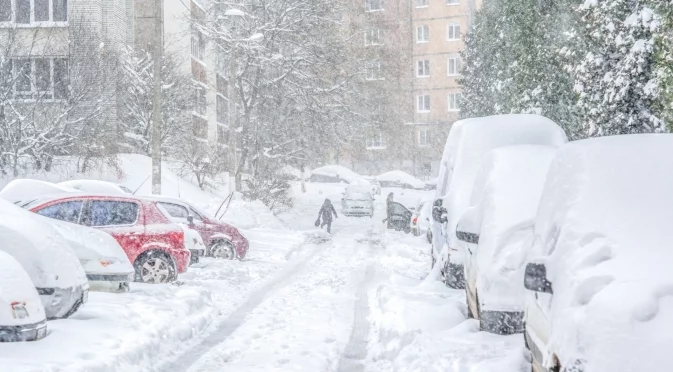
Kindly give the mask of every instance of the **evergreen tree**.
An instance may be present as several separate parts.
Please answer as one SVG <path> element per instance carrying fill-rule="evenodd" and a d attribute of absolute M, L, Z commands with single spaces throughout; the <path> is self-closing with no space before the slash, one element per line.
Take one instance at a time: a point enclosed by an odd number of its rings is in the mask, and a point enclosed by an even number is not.
<path fill-rule="evenodd" d="M 659 18 L 647 3 L 627 0 L 595 0 L 586 2 L 580 9 L 582 16 L 582 26 L 579 31 L 585 43 L 586 51 L 575 68 L 575 88 L 579 95 L 578 107 L 581 117 L 581 136 L 591 136 L 664 131 L 663 124 L 653 109 L 656 102 L 656 82 L 653 78 L 654 43 L 660 26 Z"/>

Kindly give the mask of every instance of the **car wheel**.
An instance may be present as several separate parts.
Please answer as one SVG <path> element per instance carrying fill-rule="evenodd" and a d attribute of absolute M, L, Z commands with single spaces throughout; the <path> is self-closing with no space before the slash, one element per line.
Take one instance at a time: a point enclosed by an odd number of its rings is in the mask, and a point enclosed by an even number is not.
<path fill-rule="evenodd" d="M 177 278 L 177 273 L 176 266 L 172 258 L 163 252 L 156 251 L 152 251 L 142 255 L 135 261 L 136 276 L 138 281 L 154 284 L 171 282 Z"/>
<path fill-rule="evenodd" d="M 405 232 L 403 233 L 409 234 L 411 232 L 411 228 L 408 226 L 406 227 L 405 227 L 403 231 Z"/>
<path fill-rule="evenodd" d="M 228 241 L 217 241 L 211 248 L 211 255 L 215 258 L 225 259 L 228 260 L 232 260 L 236 258 L 236 253 L 234 247 L 232 243 Z"/>

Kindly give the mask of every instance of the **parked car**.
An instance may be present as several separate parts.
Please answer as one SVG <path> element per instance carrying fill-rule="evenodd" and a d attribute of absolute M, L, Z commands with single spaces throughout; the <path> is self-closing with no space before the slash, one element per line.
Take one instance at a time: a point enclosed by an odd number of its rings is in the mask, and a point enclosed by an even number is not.
<path fill-rule="evenodd" d="M 326 183 L 350 183 L 356 179 L 362 177 L 346 167 L 339 165 L 327 165 L 315 169 L 310 173 L 309 182 Z"/>
<path fill-rule="evenodd" d="M 672 242 L 673 238 L 673 199 L 669 196 L 673 188 L 673 134 L 644 134 L 597 138 L 572 142 L 560 149 L 550 167 L 535 222 L 531 255 L 525 270 L 525 341 L 531 351 L 534 371 L 632 372 L 666 370 L 670 364 L 670 347 L 673 343 L 673 299 Z"/>
<path fill-rule="evenodd" d="M 61 182 L 56 185 L 77 190 L 88 193 L 119 195 L 133 194 L 133 191 L 126 187 L 125 186 L 110 182 L 95 180 L 71 180 L 67 181 Z"/>
<path fill-rule="evenodd" d="M 10 255 L 20 263 L 29 276 L 40 297 L 45 314 L 48 319 L 66 318 L 75 313 L 81 305 L 87 302 L 89 287 L 85 273 L 78 259 L 65 240 L 54 228 L 41 217 L 28 212 L 4 200 L 0 200 L 0 250 Z"/>
<path fill-rule="evenodd" d="M 517 114 L 515 115 L 501 115 L 461 120 L 453 124 L 446 143 L 439 170 L 439 179 L 433 205 L 433 214 L 432 233 L 433 237 L 432 252 L 432 265 L 441 261 L 444 282 L 452 288 L 465 289 L 464 270 L 465 252 L 459 248 L 455 232 L 457 222 L 468 207 L 475 175 L 485 154 L 492 149 L 504 146 L 523 144 L 549 145 L 557 147 L 567 142 L 565 134 L 561 128 L 552 121 L 542 116 Z"/>
<path fill-rule="evenodd" d="M 96 291 L 124 292 L 129 290 L 129 282 L 134 281 L 135 270 L 125 252 L 114 238 L 105 232 L 73 223 L 61 221 L 45 217 L 45 222 L 49 223 L 68 243 L 83 267 L 89 282 L 90 290 Z"/>
<path fill-rule="evenodd" d="M 376 180 L 384 187 L 396 187 L 408 189 L 414 189 L 421 190 L 425 189 L 425 184 L 424 182 L 405 172 L 400 170 L 395 170 L 386 172 L 376 177 Z"/>
<path fill-rule="evenodd" d="M 10 255 L 0 249 L 0 342 L 37 341 L 47 336 L 47 324 L 45 312 L 39 295 L 30 277 L 18 261 Z"/>
<path fill-rule="evenodd" d="M 186 272 L 189 265 L 191 253 L 188 249 L 191 243 L 185 239 L 185 233 L 182 227 L 170 221 L 159 209 L 155 201 L 134 196 L 114 196 L 79 193 L 51 197 L 47 196 L 25 202 L 18 201 L 19 205 L 42 216 L 95 228 L 111 235 L 120 245 L 135 268 L 135 280 L 150 283 L 163 283 L 175 280 L 178 274 Z"/>
<path fill-rule="evenodd" d="M 345 216 L 356 216 L 360 217 L 365 216 L 373 217 L 374 209 L 374 200 L 369 187 L 358 185 L 349 185 L 345 190 L 342 200 L 342 214 Z"/>
<path fill-rule="evenodd" d="M 428 238 L 428 242 L 431 242 L 430 234 L 430 220 L 432 208 L 432 201 L 427 200 L 419 203 L 412 213 L 411 224 L 411 233 L 415 236 L 426 235 Z"/>
<path fill-rule="evenodd" d="M 197 231 L 202 238 L 206 248 L 206 254 L 213 257 L 229 259 L 244 259 L 249 249 L 249 242 L 237 228 L 219 220 L 210 217 L 204 212 L 193 205 L 181 199 L 153 196 L 147 196 L 153 200 L 156 200 L 164 215 L 176 223 L 186 224 L 191 228 Z"/>
<path fill-rule="evenodd" d="M 469 316 L 478 319 L 481 330 L 501 334 L 523 333 L 524 288 L 522 287 L 527 247 L 532 237 L 533 223 L 549 166 L 556 152 L 556 148 L 550 146 L 520 145 L 497 148 L 485 155 L 481 168 L 476 176 L 469 207 L 458 223 L 456 232 L 461 248 L 468 252 L 465 262 L 466 298 Z"/>
<path fill-rule="evenodd" d="M 387 229 L 393 229 L 397 231 L 403 231 L 406 233 L 410 233 L 411 229 L 410 224 L 411 222 L 412 212 L 402 204 L 395 202 L 389 202 L 390 216 L 387 221 Z"/>
<path fill-rule="evenodd" d="M 363 179 L 367 180 L 371 186 L 371 190 L 373 195 L 381 195 L 382 191 L 381 190 L 381 185 L 375 178 L 371 177 L 364 177 Z"/>

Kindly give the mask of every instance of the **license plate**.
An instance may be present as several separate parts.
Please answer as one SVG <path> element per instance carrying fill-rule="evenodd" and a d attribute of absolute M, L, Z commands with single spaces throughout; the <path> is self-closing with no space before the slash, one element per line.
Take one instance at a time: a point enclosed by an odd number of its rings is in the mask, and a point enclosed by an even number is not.
<path fill-rule="evenodd" d="M 87 302 L 88 302 L 89 291 L 87 290 L 85 290 L 82 295 L 82 304 L 86 303 Z"/>

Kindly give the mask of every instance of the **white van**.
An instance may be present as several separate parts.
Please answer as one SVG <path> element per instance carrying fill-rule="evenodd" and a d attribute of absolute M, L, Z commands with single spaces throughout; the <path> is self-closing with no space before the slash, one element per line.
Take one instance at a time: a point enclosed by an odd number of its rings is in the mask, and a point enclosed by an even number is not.
<path fill-rule="evenodd" d="M 524 289 L 523 284 L 525 261 L 532 236 L 535 217 L 548 170 L 557 148 L 549 146 L 531 145 L 518 145 L 498 148 L 491 151 L 485 156 L 472 191 L 470 206 L 458 223 L 456 236 L 467 253 L 465 262 L 466 296 L 469 316 L 478 319 L 481 330 L 501 334 L 509 334 L 523 332 Z"/>
<path fill-rule="evenodd" d="M 48 223 L 43 220 L 45 218 L 25 210 L 4 200 L 0 200 L 0 250 L 14 257 L 23 267 L 30 277 L 41 298 L 46 315 L 48 319 L 66 318 L 73 314 L 78 308 L 88 300 L 89 287 L 85 272 L 74 252 L 70 249 L 67 241 Z"/>
<path fill-rule="evenodd" d="M 433 239 L 432 258 L 433 264 L 440 262 L 445 283 L 452 288 L 464 289 L 464 268 L 465 252 L 459 248 L 456 236 L 456 224 L 469 205 L 469 201 L 475 176 L 486 153 L 495 148 L 523 144 L 547 145 L 557 147 L 567 142 L 566 136 L 562 129 L 550 119 L 537 115 L 513 114 L 466 119 L 454 123 L 448 137 L 440 164 L 438 184 L 433 205 L 433 218 L 432 231 Z"/>
<path fill-rule="evenodd" d="M 525 272 L 525 341 L 531 351 L 534 371 L 558 371 L 637 372 L 670 370 L 673 340 L 673 249 L 670 245 L 673 240 L 673 134 L 644 134 L 595 138 L 570 143 L 560 149 L 550 167 L 535 222 L 534 237 Z"/>
<path fill-rule="evenodd" d="M 39 296 L 29 276 L 18 261 L 5 252 L 0 251 L 0 342 L 36 341 L 45 337 L 47 333 L 47 323 L 44 309 Z"/>

